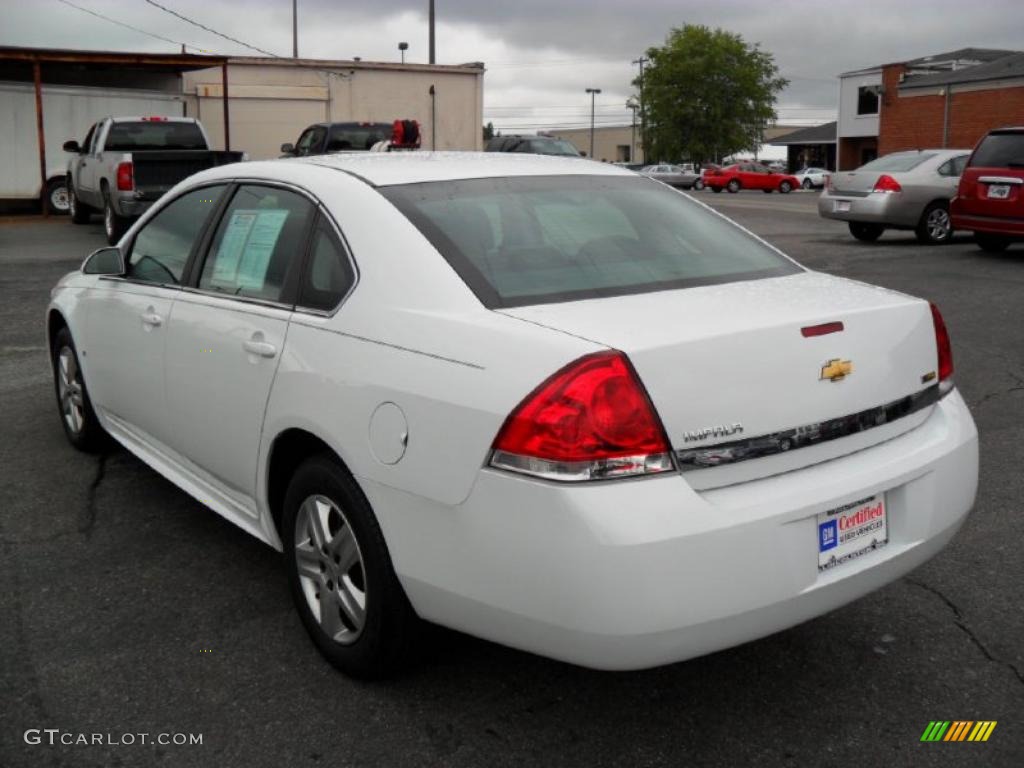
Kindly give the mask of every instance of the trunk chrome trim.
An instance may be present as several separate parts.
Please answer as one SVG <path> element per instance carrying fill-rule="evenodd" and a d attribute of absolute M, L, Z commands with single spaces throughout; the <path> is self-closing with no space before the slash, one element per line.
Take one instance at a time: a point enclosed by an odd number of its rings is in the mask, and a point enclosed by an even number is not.
<path fill-rule="evenodd" d="M 755 437 L 676 451 L 675 456 L 680 472 L 686 472 L 732 464 L 820 444 L 861 432 L 896 421 L 933 405 L 953 389 L 952 381 L 948 380 L 900 399 L 856 413 Z"/>
<path fill-rule="evenodd" d="M 1024 184 L 1024 180 L 1019 177 L 993 176 L 981 176 L 977 179 L 980 183 L 993 184 L 997 184 L 1020 185 Z"/>

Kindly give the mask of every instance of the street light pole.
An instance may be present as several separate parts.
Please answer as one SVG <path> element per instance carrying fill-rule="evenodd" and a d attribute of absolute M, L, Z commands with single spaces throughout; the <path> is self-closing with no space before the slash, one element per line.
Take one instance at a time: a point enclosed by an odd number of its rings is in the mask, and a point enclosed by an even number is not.
<path fill-rule="evenodd" d="M 585 91 L 591 95 L 591 109 L 590 142 L 590 158 L 594 159 L 594 142 L 595 120 L 595 99 L 597 94 L 601 93 L 601 89 L 593 88 L 587 88 Z"/>
<path fill-rule="evenodd" d="M 647 159 L 646 154 L 648 146 L 646 128 L 646 103 L 644 99 L 644 65 L 650 60 L 642 55 L 631 63 L 639 65 L 640 110 L 641 128 L 641 144 L 643 149 L 644 159 L 645 163 Z"/>
<path fill-rule="evenodd" d="M 298 58 L 298 43 L 297 20 L 297 0 L 293 0 L 292 4 L 293 6 L 293 58 Z"/>
<path fill-rule="evenodd" d="M 409 46 L 408 42 L 398 42 L 398 48 L 401 54 L 401 63 L 404 64 L 405 62 L 405 53 Z"/>
<path fill-rule="evenodd" d="M 435 5 L 434 0 L 429 0 L 429 64 L 436 64 L 435 53 Z"/>
<path fill-rule="evenodd" d="M 630 109 L 632 114 L 631 129 L 631 141 L 629 162 L 636 163 L 636 113 L 639 105 L 635 98 L 631 97 L 626 101 L 626 106 Z"/>

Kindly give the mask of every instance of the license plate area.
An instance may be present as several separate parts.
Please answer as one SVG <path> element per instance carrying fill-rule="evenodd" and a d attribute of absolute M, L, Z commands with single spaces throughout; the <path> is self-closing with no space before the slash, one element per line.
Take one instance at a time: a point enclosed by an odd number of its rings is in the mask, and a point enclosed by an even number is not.
<path fill-rule="evenodd" d="M 1008 199 L 1011 187 L 1007 184 L 990 184 L 987 189 L 987 197 L 990 199 Z"/>
<path fill-rule="evenodd" d="M 850 562 L 883 546 L 888 542 L 887 512 L 884 494 L 876 494 L 821 513 L 816 516 L 817 527 L 818 572 L 826 572 Z"/>
<path fill-rule="evenodd" d="M 851 202 L 847 200 L 835 200 L 834 203 L 834 212 L 849 212 L 851 207 Z"/>

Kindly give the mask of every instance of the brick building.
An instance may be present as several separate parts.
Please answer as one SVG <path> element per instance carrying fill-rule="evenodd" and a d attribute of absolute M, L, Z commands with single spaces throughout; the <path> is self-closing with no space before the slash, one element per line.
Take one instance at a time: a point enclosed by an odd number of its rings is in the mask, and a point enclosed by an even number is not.
<path fill-rule="evenodd" d="M 855 168 L 879 155 L 901 150 L 931 147 L 972 147 L 989 129 L 1009 124 L 1024 124 L 1024 52 L 994 49 L 964 48 L 956 51 L 844 73 L 840 77 L 840 95 L 836 150 L 839 171 Z"/>

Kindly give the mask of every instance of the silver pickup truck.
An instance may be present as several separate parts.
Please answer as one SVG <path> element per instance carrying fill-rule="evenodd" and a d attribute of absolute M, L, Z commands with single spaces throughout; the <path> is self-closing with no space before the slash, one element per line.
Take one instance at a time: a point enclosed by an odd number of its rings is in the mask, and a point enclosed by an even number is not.
<path fill-rule="evenodd" d="M 81 144 L 74 140 L 64 142 L 63 149 L 73 155 L 68 164 L 67 181 L 69 212 L 74 223 L 86 224 L 94 211 L 103 213 L 107 241 L 115 245 L 133 221 L 163 194 L 181 180 L 204 169 L 245 159 L 242 152 L 210 151 L 207 136 L 201 124 L 193 118 L 157 117 L 107 117 L 92 125 Z"/>

